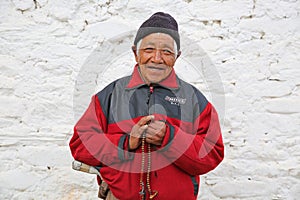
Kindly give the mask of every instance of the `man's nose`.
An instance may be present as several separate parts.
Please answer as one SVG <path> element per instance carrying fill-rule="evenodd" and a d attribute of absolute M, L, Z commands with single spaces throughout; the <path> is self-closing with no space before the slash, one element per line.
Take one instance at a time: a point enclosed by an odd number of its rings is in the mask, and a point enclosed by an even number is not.
<path fill-rule="evenodd" d="M 158 49 L 157 48 L 154 52 L 153 61 L 157 63 L 161 63 L 162 61 L 162 55 L 160 50 Z"/>

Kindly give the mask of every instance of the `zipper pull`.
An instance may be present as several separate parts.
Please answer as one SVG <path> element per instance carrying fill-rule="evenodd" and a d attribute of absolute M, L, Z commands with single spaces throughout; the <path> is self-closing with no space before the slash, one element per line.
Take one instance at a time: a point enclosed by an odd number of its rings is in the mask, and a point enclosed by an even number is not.
<path fill-rule="evenodd" d="M 141 198 L 141 200 L 143 200 L 145 197 L 145 190 L 143 182 L 141 182 L 140 185 L 140 190 L 139 194 Z"/>
<path fill-rule="evenodd" d="M 152 94 L 154 89 L 152 84 L 151 86 L 150 84 L 150 89 L 149 87 L 150 91 L 150 94 Z"/>
<path fill-rule="evenodd" d="M 147 105 L 149 105 L 150 99 L 151 94 L 152 94 L 154 89 L 152 84 L 151 86 L 150 84 L 149 89 L 149 91 L 147 101 Z"/>

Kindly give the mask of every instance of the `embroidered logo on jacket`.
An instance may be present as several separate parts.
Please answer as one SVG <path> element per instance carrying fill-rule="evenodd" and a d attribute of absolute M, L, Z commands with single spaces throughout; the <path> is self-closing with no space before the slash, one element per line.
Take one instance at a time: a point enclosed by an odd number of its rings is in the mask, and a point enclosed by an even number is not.
<path fill-rule="evenodd" d="M 166 96 L 165 99 L 167 101 L 168 101 L 173 105 L 178 105 L 179 106 L 181 104 L 185 104 L 186 103 L 186 99 L 185 98 L 173 97 Z"/>

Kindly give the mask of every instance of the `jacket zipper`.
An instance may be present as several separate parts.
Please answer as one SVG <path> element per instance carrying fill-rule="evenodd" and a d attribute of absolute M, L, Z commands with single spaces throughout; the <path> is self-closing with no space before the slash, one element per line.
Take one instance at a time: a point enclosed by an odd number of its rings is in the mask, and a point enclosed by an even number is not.
<path fill-rule="evenodd" d="M 154 90 L 153 85 L 150 84 L 149 89 L 147 101 L 148 109 L 148 114 L 150 114 L 150 99 L 152 94 Z"/>

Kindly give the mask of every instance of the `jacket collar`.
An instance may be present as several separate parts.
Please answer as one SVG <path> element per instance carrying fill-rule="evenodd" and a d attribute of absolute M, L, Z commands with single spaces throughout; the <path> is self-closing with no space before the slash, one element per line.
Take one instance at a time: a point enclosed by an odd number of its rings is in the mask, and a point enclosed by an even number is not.
<path fill-rule="evenodd" d="M 146 84 L 142 78 L 140 73 L 138 64 L 135 65 L 135 66 L 132 74 L 126 88 L 131 89 L 139 87 Z M 174 68 L 173 69 L 168 77 L 159 83 L 158 84 L 158 85 L 171 89 L 177 89 L 179 88 L 178 81 Z"/>

